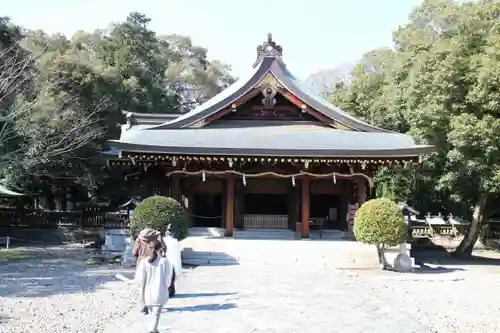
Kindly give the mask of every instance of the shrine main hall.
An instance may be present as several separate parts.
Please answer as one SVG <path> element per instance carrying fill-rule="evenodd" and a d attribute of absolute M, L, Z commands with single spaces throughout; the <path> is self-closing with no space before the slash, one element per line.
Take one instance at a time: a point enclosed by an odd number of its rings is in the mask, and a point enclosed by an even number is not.
<path fill-rule="evenodd" d="M 216 227 L 224 229 L 225 236 L 232 237 L 234 230 L 282 229 L 296 231 L 298 235 L 308 239 L 311 227 L 319 225 L 323 228 L 352 233 L 354 211 L 372 195 L 374 173 L 382 166 L 402 166 L 418 161 L 421 156 L 431 151 L 433 147 L 416 144 L 411 136 L 386 130 L 369 124 L 354 117 L 327 101 L 294 76 L 284 62 L 282 47 L 276 44 L 269 35 L 267 40 L 257 47 L 257 58 L 250 73 L 243 77 L 214 97 L 185 114 L 145 114 L 126 112 L 126 123 L 118 140 L 110 140 L 110 146 L 118 153 L 117 157 L 109 160 L 109 166 L 126 169 L 128 174 L 135 174 L 129 185 L 137 189 L 136 195 L 144 197 L 156 194 L 174 197 L 182 202 L 193 218 L 193 227 Z"/>

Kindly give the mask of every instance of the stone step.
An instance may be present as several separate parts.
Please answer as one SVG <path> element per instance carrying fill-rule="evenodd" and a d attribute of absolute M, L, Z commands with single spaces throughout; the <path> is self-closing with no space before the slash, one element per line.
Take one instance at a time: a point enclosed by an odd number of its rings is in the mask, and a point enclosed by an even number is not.
<path fill-rule="evenodd" d="M 275 265 L 295 263 L 320 266 L 327 265 L 342 268 L 378 268 L 378 257 L 374 246 L 369 246 L 355 242 L 343 240 L 335 241 L 307 240 L 299 240 L 239 239 L 213 239 L 190 237 L 184 246 L 183 259 L 186 263 L 190 262 L 194 264 L 207 264 L 218 261 L 236 261 L 242 264 L 264 264 Z"/>
<path fill-rule="evenodd" d="M 313 230 L 310 235 L 311 239 L 318 240 L 334 240 L 338 239 L 338 240 L 346 238 L 345 237 L 345 232 L 336 230 L 323 230 L 322 234 L 321 235 L 319 231 Z"/>
<path fill-rule="evenodd" d="M 218 253 L 198 253 L 194 252 L 188 255 L 183 255 L 182 259 L 184 263 L 198 265 L 203 264 L 207 265 L 214 264 L 260 263 L 265 264 L 291 264 L 296 263 L 318 265 L 329 265 L 343 267 L 359 266 L 368 267 L 377 267 L 378 261 L 376 254 L 370 255 L 355 256 L 341 253 L 335 256 L 319 255 L 301 255 L 291 254 L 271 255 L 271 256 L 260 253 L 256 255 L 251 255 L 243 253 L 238 254 Z"/>
<path fill-rule="evenodd" d="M 193 252 L 183 253 L 181 257 L 184 259 L 185 258 L 205 258 L 218 259 L 233 258 L 233 257 L 226 253 L 216 252 L 211 252 L 195 251 L 197 252 Z"/>
<path fill-rule="evenodd" d="M 183 258 L 182 260 L 183 264 L 194 265 L 204 265 L 221 266 L 234 265 L 238 265 L 239 263 L 237 259 L 215 258 L 202 257 L 198 258 Z"/>
<path fill-rule="evenodd" d="M 201 257 L 199 258 L 183 258 L 183 264 L 194 265 L 246 265 L 250 264 L 265 265 L 272 265 L 274 266 L 296 264 L 303 266 L 311 266 L 316 267 L 327 266 L 336 267 L 340 269 L 352 269 L 350 268 L 365 269 L 378 268 L 378 261 L 370 260 L 364 260 L 362 259 L 358 260 L 346 258 L 343 260 L 328 260 L 301 258 L 285 258 L 281 260 L 276 260 L 265 258 L 254 258 L 252 261 L 250 258 L 242 259 L 217 259 L 205 257 Z"/>
<path fill-rule="evenodd" d="M 290 230 L 286 230 L 264 229 L 257 230 L 235 230 L 233 233 L 233 239 L 268 239 L 270 240 L 275 239 L 277 240 L 282 239 L 295 239 L 295 232 Z"/>
<path fill-rule="evenodd" d="M 222 228 L 208 227 L 209 228 L 199 227 L 194 227 L 189 229 L 188 235 L 191 237 L 224 237 L 224 229 Z"/>

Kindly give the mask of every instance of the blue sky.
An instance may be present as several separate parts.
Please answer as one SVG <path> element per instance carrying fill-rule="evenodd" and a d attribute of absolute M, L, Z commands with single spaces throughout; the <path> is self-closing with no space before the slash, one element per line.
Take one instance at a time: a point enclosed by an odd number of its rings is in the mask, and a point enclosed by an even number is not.
<path fill-rule="evenodd" d="M 84 0 L 0 0 L 0 15 L 10 17 L 14 22 L 27 28 L 39 28 L 51 33 L 59 32 L 70 35 L 79 30 L 92 30 L 105 27 L 111 22 L 122 21 L 130 11 L 142 12 L 152 19 L 151 28 L 159 34 L 177 33 L 191 36 L 194 42 L 208 49 L 210 58 L 221 60 L 231 65 L 235 75 L 240 76 L 250 69 L 256 57 L 255 47 L 265 40 L 267 33 L 271 32 L 276 42 L 283 47 L 284 58 L 290 70 L 298 77 L 305 77 L 315 71 L 332 68 L 343 63 L 356 61 L 365 52 L 374 48 L 392 45 L 392 31 L 399 25 L 406 24 L 409 12 L 422 0 L 310 0 L 306 1 L 260 0 L 243 1 L 217 0 L 142 0 Z"/>

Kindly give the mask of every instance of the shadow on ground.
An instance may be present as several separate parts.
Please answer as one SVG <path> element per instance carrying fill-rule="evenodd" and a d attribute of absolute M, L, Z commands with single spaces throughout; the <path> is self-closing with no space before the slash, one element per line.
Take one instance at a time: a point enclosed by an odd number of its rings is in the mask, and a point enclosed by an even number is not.
<path fill-rule="evenodd" d="M 451 273 L 459 271 L 466 271 L 462 268 L 450 267 L 437 266 L 439 267 L 431 267 L 424 264 L 419 268 L 415 269 L 412 273 L 421 274 L 442 274 Z"/>
<path fill-rule="evenodd" d="M 220 304 L 215 303 L 211 304 L 204 304 L 192 306 L 175 307 L 171 307 L 167 308 L 167 312 L 187 312 L 208 311 L 216 311 L 229 310 L 237 307 L 238 306 L 234 303 L 224 303 Z"/>
<path fill-rule="evenodd" d="M 0 314 L 0 324 L 3 324 L 8 322 L 11 318 L 11 317 L 6 315 Z"/>
<path fill-rule="evenodd" d="M 108 282 L 117 281 L 115 275 L 120 268 L 117 264 L 112 265 L 90 266 L 84 263 L 91 255 L 81 248 L 62 247 L 44 248 L 37 248 L 23 248 L 17 249 L 31 259 L 25 260 L 9 261 L 0 263 L 0 296 L 11 297 L 47 297 L 52 295 L 73 293 L 92 292 L 100 288 Z"/>
<path fill-rule="evenodd" d="M 495 253 L 486 251 L 479 255 L 477 254 L 465 259 L 452 257 L 449 251 L 436 250 L 423 250 L 412 252 L 416 264 L 425 266 L 431 264 L 431 265 L 446 266 L 500 266 L 500 255 Z"/>
<path fill-rule="evenodd" d="M 191 293 L 177 294 L 176 293 L 175 298 L 192 298 L 209 297 L 228 296 L 235 295 L 238 293 L 234 292 L 221 292 L 219 293 Z"/>

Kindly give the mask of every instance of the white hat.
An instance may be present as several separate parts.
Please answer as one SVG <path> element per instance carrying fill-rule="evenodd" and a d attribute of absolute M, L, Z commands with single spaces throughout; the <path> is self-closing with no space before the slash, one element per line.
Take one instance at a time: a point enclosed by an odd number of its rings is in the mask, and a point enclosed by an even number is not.
<path fill-rule="evenodd" d="M 140 238 L 141 237 L 158 236 L 160 233 L 159 231 L 149 228 L 144 228 L 139 234 Z"/>

